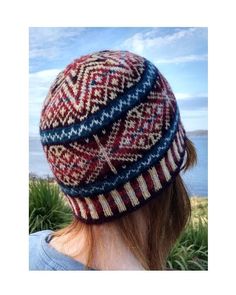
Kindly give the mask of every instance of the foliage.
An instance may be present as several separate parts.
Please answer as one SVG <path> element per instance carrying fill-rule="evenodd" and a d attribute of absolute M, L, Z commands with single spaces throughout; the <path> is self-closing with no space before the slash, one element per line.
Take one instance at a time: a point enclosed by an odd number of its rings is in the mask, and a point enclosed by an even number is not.
<path fill-rule="evenodd" d="M 71 210 L 61 195 L 58 186 L 54 184 L 51 184 L 47 181 L 40 179 L 34 179 L 30 180 L 29 187 L 29 232 L 31 233 L 42 230 L 48 229 L 55 230 L 60 228 L 64 226 L 69 223 L 72 218 Z"/>

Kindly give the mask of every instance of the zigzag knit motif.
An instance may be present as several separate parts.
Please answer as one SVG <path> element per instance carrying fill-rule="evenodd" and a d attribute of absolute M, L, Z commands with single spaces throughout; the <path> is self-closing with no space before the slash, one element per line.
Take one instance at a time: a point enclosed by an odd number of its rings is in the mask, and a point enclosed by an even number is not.
<path fill-rule="evenodd" d="M 179 172 L 186 156 L 185 134 L 175 97 L 168 82 L 154 65 L 144 58 L 126 51 L 101 51 L 76 59 L 59 74 L 51 87 L 43 105 L 40 121 L 40 134 L 43 148 L 52 171 L 58 183 L 65 195 L 76 217 L 86 223 L 102 223 L 121 216 L 141 206 L 154 197 L 168 185 Z"/>
<path fill-rule="evenodd" d="M 147 67 L 145 75 L 142 78 L 140 82 L 135 85 L 130 89 L 123 95 L 119 96 L 116 100 L 110 102 L 106 107 L 92 115 L 85 120 L 82 121 L 82 123 L 74 124 L 70 126 L 45 130 L 41 130 L 40 134 L 43 144 L 63 143 L 84 137 L 86 137 L 93 133 L 97 130 L 110 124 L 115 120 L 120 117 L 123 113 L 139 103 L 146 98 L 146 96 L 152 88 L 157 78 L 157 71 L 155 67 L 151 64 L 147 62 Z"/>

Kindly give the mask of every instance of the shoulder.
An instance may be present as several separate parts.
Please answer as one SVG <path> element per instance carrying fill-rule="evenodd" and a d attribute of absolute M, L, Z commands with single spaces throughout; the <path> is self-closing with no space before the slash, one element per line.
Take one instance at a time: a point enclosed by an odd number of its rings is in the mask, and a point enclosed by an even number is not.
<path fill-rule="evenodd" d="M 85 270 L 85 265 L 75 260 L 74 259 L 59 252 L 55 249 L 49 244 L 50 236 L 53 232 L 49 230 L 45 230 L 34 233 L 29 236 L 29 269 L 32 270 Z"/>
<path fill-rule="evenodd" d="M 50 230 L 41 230 L 43 231 L 38 231 L 33 233 L 29 235 L 29 239 L 32 240 L 38 239 L 43 236 L 46 237 L 53 232 Z"/>
<path fill-rule="evenodd" d="M 43 243 L 46 242 L 46 238 L 53 232 L 49 230 L 42 230 L 44 231 L 40 231 L 30 234 L 29 237 L 29 269 L 32 270 L 47 270 L 52 268 L 48 265 L 47 261 L 47 257 L 44 252 Z"/>
<path fill-rule="evenodd" d="M 44 240 L 53 232 L 49 230 L 42 230 L 44 231 L 40 231 L 30 234 L 29 237 L 29 250 L 32 251 L 32 250 L 40 248 L 42 243 L 42 240 Z"/>

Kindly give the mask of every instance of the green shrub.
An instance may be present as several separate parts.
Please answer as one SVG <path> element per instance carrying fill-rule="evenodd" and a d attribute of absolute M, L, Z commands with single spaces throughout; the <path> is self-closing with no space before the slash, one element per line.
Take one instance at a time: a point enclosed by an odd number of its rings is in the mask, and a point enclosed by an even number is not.
<path fill-rule="evenodd" d="M 47 180 L 35 179 L 30 181 L 29 186 L 29 232 L 32 233 L 38 231 L 47 229 L 54 230 L 61 228 L 70 222 L 72 218 L 72 214 L 70 209 L 60 194 L 60 191 L 58 186 L 48 182 Z"/>

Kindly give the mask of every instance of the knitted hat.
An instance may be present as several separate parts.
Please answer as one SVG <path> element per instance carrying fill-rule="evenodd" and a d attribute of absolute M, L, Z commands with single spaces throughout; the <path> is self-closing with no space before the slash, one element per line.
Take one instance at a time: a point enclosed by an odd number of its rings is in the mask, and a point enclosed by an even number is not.
<path fill-rule="evenodd" d="M 85 223 L 100 223 L 114 219 L 138 208 L 157 196 L 173 179 L 180 171 L 186 151 L 185 143 L 186 139 L 175 97 L 167 81 L 155 66 L 144 58 L 127 51 L 102 51 L 77 58 L 59 74 L 50 89 L 43 106 L 40 123 L 40 132 L 42 145 L 51 169 L 58 183 L 68 200 L 75 216 Z"/>

